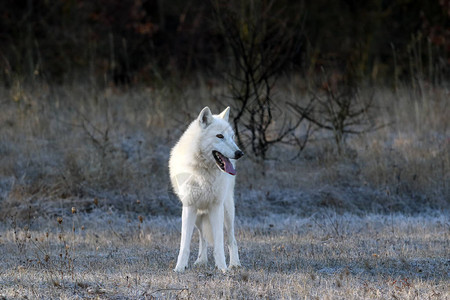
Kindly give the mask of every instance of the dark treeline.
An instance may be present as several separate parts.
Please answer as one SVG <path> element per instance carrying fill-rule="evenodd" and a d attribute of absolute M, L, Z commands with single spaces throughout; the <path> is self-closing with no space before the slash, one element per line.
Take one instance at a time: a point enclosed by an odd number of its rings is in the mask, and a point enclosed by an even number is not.
<path fill-rule="evenodd" d="M 217 75 L 226 68 L 231 57 L 223 22 L 236 22 L 238 30 L 236 34 L 244 36 L 249 29 L 254 14 L 263 13 L 268 23 L 275 23 L 280 29 L 276 33 L 296 40 L 294 52 L 283 70 L 301 72 L 316 72 L 324 67 L 341 73 L 349 69 L 361 76 L 377 81 L 389 81 L 421 76 L 430 81 L 439 82 L 448 75 L 450 47 L 450 0 L 375 0 L 361 1 L 353 0 L 279 1 L 257 0 L 252 1 L 154 0 L 6 0 L 0 2 L 0 64 L 2 81 L 8 86 L 16 79 L 29 81 L 38 79 L 59 83 L 80 78 L 88 78 L 118 84 L 131 84 L 137 82 L 152 83 L 168 76 L 179 76 L 185 78 L 198 71 Z M 221 18 L 228 14 L 232 18 Z"/>

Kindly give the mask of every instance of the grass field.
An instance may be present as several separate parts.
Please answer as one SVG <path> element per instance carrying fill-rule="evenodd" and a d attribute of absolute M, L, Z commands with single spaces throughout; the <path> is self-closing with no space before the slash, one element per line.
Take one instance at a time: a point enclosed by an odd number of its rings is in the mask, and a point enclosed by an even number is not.
<path fill-rule="evenodd" d="M 207 267 L 190 267 L 183 275 L 172 272 L 176 260 L 180 223 L 179 218 L 163 217 L 144 218 L 141 222 L 136 214 L 118 215 L 97 211 L 90 214 L 66 216 L 59 225 L 57 219 L 39 219 L 24 229 L 5 224 L 1 227 L 0 248 L 0 296 L 7 299 L 87 299 L 136 299 L 175 298 L 206 299 L 216 298 L 251 299 L 426 299 L 448 299 L 450 295 L 449 283 L 450 269 L 450 225 L 448 217 L 436 215 L 408 217 L 400 215 L 371 215 L 363 217 L 346 214 L 338 216 L 328 212 L 306 218 L 278 215 L 262 218 L 240 218 L 236 227 L 243 267 L 224 274 L 214 269 L 212 261 Z M 191 266 L 197 253 L 197 235 L 195 233 L 190 262 Z"/>
<path fill-rule="evenodd" d="M 374 97 L 374 108 L 370 122 L 382 126 L 379 130 L 348 137 L 342 154 L 338 152 L 329 133 L 316 130 L 302 153 L 283 145 L 274 146 L 268 153 L 269 159 L 263 164 L 251 159 L 250 152 L 238 165 L 236 192 L 237 236 L 243 268 L 223 274 L 215 270 L 212 263 L 207 268 L 191 268 L 184 274 L 173 273 L 180 235 L 180 205 L 169 186 L 167 164 L 169 151 L 188 124 L 206 104 L 216 113 L 228 105 L 225 86 L 209 86 L 200 80 L 197 85 L 179 89 L 175 87 L 158 89 L 136 88 L 130 90 L 98 89 L 83 85 L 22 87 L 18 84 L 9 89 L 0 89 L 0 298 L 120 299 L 187 298 L 352 299 L 449 299 L 450 238 L 450 93 L 447 87 L 424 87 L 420 92 L 406 87 L 395 91 L 385 88 L 363 88 L 360 97 Z M 292 79 L 276 92 L 277 101 L 307 102 L 309 95 Z M 195 235 L 190 260 L 191 265 L 198 249 Z M 70 213 L 73 206 L 78 213 Z"/>

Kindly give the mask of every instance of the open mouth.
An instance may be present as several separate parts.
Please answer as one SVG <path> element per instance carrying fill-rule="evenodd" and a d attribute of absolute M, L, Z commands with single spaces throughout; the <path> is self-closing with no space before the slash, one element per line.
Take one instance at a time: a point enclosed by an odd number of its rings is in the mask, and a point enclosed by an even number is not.
<path fill-rule="evenodd" d="M 219 152 L 214 150 L 213 149 L 212 153 L 215 160 L 216 164 L 219 168 L 221 170 L 231 175 L 236 175 L 236 171 L 230 160 L 225 156 Z"/>

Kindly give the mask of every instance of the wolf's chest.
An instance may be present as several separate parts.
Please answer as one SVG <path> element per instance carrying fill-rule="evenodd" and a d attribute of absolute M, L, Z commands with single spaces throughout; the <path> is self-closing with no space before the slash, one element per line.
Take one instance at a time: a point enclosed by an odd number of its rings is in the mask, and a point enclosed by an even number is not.
<path fill-rule="evenodd" d="M 183 205 L 190 206 L 194 206 L 199 209 L 204 210 L 208 209 L 210 205 L 218 204 L 224 199 L 220 196 L 224 194 L 227 185 L 225 180 L 220 176 L 212 178 L 206 178 L 198 176 L 191 175 L 183 179 L 183 182 L 178 187 L 177 193 Z"/>

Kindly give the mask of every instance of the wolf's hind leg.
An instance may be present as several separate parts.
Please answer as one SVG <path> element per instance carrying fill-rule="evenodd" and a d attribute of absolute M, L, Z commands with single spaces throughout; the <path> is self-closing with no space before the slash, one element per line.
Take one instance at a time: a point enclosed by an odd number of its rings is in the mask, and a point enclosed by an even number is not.
<path fill-rule="evenodd" d="M 194 264 L 195 265 L 206 265 L 208 260 L 207 255 L 207 242 L 204 235 L 206 234 L 205 229 L 203 225 L 205 221 L 206 216 L 204 215 L 198 215 L 196 221 L 196 226 L 198 230 L 199 234 L 199 250 L 198 257 Z"/>

